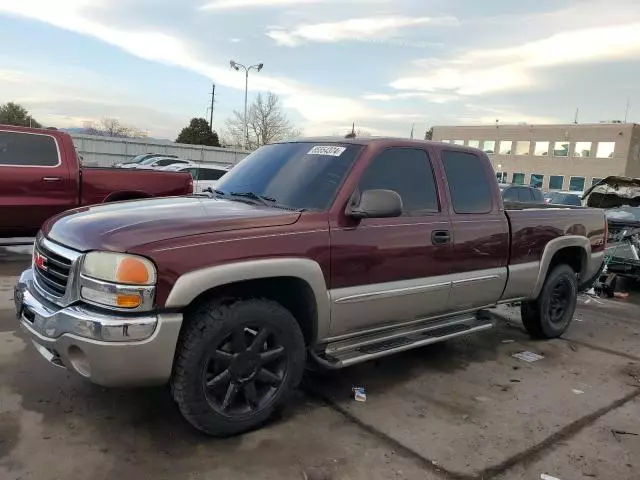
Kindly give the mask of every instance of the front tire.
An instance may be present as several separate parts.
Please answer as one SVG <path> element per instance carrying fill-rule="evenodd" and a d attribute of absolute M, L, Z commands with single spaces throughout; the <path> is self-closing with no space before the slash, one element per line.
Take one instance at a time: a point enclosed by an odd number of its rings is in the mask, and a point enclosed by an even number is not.
<path fill-rule="evenodd" d="M 305 363 L 305 348 L 304 339 L 297 321 L 289 311 L 276 302 L 262 299 L 251 299 L 226 302 L 213 301 L 202 304 L 189 319 L 181 338 L 172 380 L 174 397 L 183 416 L 197 429 L 214 436 L 228 436 L 254 429 L 267 421 L 274 411 L 287 400 L 301 381 Z"/>
<path fill-rule="evenodd" d="M 557 265 L 548 275 L 538 298 L 534 300 L 523 302 L 521 306 L 521 315 L 524 326 L 528 333 L 534 338 L 549 339 L 560 337 L 568 328 L 573 318 L 577 302 L 578 284 L 576 273 L 567 265 Z"/>

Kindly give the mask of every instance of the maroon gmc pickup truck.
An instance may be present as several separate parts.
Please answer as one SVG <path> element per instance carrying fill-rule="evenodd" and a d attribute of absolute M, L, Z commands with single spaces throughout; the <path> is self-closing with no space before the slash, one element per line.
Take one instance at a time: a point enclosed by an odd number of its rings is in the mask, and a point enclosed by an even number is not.
<path fill-rule="evenodd" d="M 90 168 L 82 168 L 71 138 L 66 132 L 0 125 L 0 238 L 34 235 L 46 219 L 74 207 L 130 199 L 188 194 L 192 193 L 192 181 L 190 175 L 164 172 Z"/>
<path fill-rule="evenodd" d="M 83 208 L 63 214 L 46 222 L 35 242 L 32 268 L 22 274 L 14 294 L 20 323 L 46 360 L 106 386 L 168 384 L 184 417 L 196 427 L 212 435 L 230 435 L 259 426 L 296 388 L 307 364 L 334 369 L 493 327 L 485 308 L 508 302 L 522 302 L 523 325 L 534 338 L 554 338 L 562 335 L 572 321 L 578 290 L 591 282 L 601 269 L 607 231 L 603 210 L 503 204 L 492 166 L 483 151 L 448 144 L 400 139 L 344 139 L 327 138 L 272 144 L 253 152 L 222 179 L 210 197 L 152 199 Z"/>

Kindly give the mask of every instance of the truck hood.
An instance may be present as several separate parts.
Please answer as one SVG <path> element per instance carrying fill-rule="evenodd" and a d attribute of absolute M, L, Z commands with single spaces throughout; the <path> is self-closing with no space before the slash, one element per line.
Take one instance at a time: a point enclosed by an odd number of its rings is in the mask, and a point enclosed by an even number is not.
<path fill-rule="evenodd" d="M 300 216 L 299 212 L 251 205 L 241 202 L 210 198 L 188 197 L 169 197 L 156 199 L 120 202 L 76 209 L 53 218 L 46 222 L 43 227 L 43 233 L 52 240 L 79 251 L 103 249 L 115 251 L 126 251 L 144 244 L 180 237 L 233 230 L 281 226 L 295 223 Z"/>

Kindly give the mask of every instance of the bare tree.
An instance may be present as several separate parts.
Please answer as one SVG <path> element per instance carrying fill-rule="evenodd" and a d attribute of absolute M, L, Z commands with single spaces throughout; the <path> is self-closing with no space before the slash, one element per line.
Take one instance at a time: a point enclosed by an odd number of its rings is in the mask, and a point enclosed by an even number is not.
<path fill-rule="evenodd" d="M 128 126 L 121 124 L 119 120 L 112 118 L 103 118 L 97 125 L 91 122 L 85 123 L 85 128 L 89 134 L 112 137 L 131 138 L 143 138 L 147 137 L 147 133 L 135 127 Z"/>
<path fill-rule="evenodd" d="M 244 146 L 252 150 L 266 144 L 300 136 L 302 132 L 293 126 L 282 110 L 280 99 L 276 94 L 270 92 L 264 97 L 259 93 L 253 104 L 248 107 L 246 128 L 243 113 L 234 110 L 232 117 L 226 121 L 225 139 L 234 146 Z M 245 128 L 249 131 L 245 134 Z"/>

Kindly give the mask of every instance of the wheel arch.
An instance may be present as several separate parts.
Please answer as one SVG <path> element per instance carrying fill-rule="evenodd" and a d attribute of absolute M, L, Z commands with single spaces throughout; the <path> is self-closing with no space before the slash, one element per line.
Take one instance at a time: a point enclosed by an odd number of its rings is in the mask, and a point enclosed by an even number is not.
<path fill-rule="evenodd" d="M 175 283 L 165 303 L 166 308 L 178 308 L 186 311 L 203 300 L 209 298 L 234 296 L 239 298 L 258 297 L 266 298 L 276 301 L 292 312 L 299 324 L 308 345 L 313 345 L 317 339 L 326 337 L 329 329 L 330 317 L 329 296 L 321 267 L 317 262 L 307 259 L 283 258 L 239 262 L 205 268 L 182 275 Z"/>
<path fill-rule="evenodd" d="M 591 245 L 588 238 L 581 236 L 569 235 L 552 240 L 546 245 L 541 258 L 540 267 L 532 295 L 534 299 L 538 297 L 549 272 L 558 264 L 568 264 L 580 277 L 587 273 L 589 266 L 589 259 L 591 255 Z"/>

